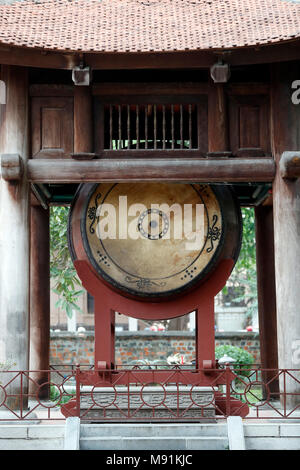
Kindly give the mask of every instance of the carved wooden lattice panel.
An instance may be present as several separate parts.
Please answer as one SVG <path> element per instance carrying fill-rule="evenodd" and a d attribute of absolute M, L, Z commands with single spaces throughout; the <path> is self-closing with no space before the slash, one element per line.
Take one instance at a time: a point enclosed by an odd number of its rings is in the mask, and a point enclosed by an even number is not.
<path fill-rule="evenodd" d="M 197 121 L 197 106 L 193 104 L 166 104 L 156 105 L 158 104 L 142 105 L 137 104 L 135 105 L 107 105 L 104 109 L 105 141 L 104 141 L 105 149 L 115 150 L 128 149 L 155 149 L 159 150 L 174 149 L 187 149 L 198 148 Z"/>
<path fill-rule="evenodd" d="M 107 97 L 95 98 L 95 133 L 96 153 L 126 151 L 126 155 L 140 152 L 144 154 L 149 153 L 153 150 L 160 153 L 180 150 L 185 152 L 192 151 L 197 151 L 204 154 L 208 151 L 207 144 L 207 96 L 197 97 L 187 96 L 183 98 L 174 96 L 164 97 L 151 96 L 121 97 Z"/>

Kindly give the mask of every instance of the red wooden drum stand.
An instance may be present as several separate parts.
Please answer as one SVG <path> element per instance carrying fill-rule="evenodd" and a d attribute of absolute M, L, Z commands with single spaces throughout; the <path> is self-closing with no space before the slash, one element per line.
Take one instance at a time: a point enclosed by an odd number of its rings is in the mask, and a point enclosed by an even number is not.
<path fill-rule="evenodd" d="M 217 271 L 201 286 L 185 295 L 172 300 L 156 303 L 145 302 L 127 298 L 113 291 L 100 282 L 90 268 L 86 261 L 75 261 L 74 264 L 80 279 L 87 290 L 95 298 L 95 367 L 99 370 L 115 368 L 114 327 L 115 311 L 136 318 L 150 320 L 171 319 L 195 311 L 196 315 L 196 369 L 210 369 L 215 368 L 215 338 L 214 297 L 224 286 L 231 272 L 233 265 L 233 261 L 229 259 L 222 261 Z"/>
<path fill-rule="evenodd" d="M 95 298 L 95 334 L 94 369 L 77 371 L 77 383 L 97 387 L 129 386 L 129 381 L 135 381 L 143 387 L 147 384 L 183 384 L 195 387 L 211 387 L 221 410 L 225 398 L 219 396 L 216 387 L 224 383 L 228 388 L 235 375 L 229 370 L 218 369 L 215 360 L 215 329 L 214 298 L 226 284 L 238 256 L 241 238 L 241 226 L 239 209 L 231 191 L 224 187 L 210 187 L 206 185 L 157 185 L 146 184 L 142 188 L 134 186 L 100 185 L 83 185 L 75 198 L 69 219 L 69 244 L 74 265 L 85 289 Z M 148 369 L 135 367 L 133 377 L 128 377 L 133 366 L 125 370 L 115 366 L 115 312 L 139 319 L 152 320 L 170 319 L 195 312 L 196 318 L 195 347 L 195 368 Z M 170 212 L 148 208 L 152 199 L 157 203 L 177 201 L 178 194 L 179 204 L 199 202 L 205 206 L 205 228 L 206 238 L 202 247 L 187 254 L 183 251 L 181 241 L 164 241 L 163 227 L 169 227 L 171 219 Z M 146 208 L 137 222 L 136 230 L 142 232 L 141 241 L 137 242 L 111 239 L 107 242 L 105 237 L 97 236 L 95 227 L 101 205 L 108 201 L 117 207 L 117 197 L 126 190 L 133 203 L 141 197 Z M 163 226 L 154 238 L 149 229 L 156 217 Z M 64 407 L 63 412 L 70 415 L 79 404 L 72 401 Z M 239 406 L 239 414 L 245 413 L 247 406 L 229 398 L 233 407 Z M 149 225 L 143 218 L 147 215 L 151 218 Z"/>

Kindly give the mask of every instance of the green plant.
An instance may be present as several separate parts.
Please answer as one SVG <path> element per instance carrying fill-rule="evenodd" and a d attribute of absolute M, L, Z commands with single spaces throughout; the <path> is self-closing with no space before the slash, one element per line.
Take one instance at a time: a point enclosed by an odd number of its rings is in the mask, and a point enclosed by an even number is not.
<path fill-rule="evenodd" d="M 261 387 L 260 388 L 259 386 L 254 389 L 255 388 L 251 388 L 251 390 L 247 392 L 245 398 L 242 394 L 241 398 L 241 401 L 248 404 L 250 407 L 254 405 L 254 406 L 263 399 L 263 395 Z M 245 391 L 243 390 L 245 389 L 241 389 L 241 392 Z"/>
<path fill-rule="evenodd" d="M 79 298 L 83 294 L 83 289 L 77 289 L 81 284 L 77 276 L 69 253 L 67 237 L 67 229 L 69 208 L 64 206 L 53 206 L 50 210 L 50 273 L 51 277 L 54 282 L 54 286 L 52 290 L 59 296 L 56 306 L 61 307 L 70 319 L 72 316 L 72 310 L 76 310 L 81 312 L 81 310 L 77 303 Z"/>
<path fill-rule="evenodd" d="M 65 393 L 60 393 L 60 392 L 56 386 L 51 385 L 50 388 L 50 399 L 52 402 L 56 402 L 56 406 L 60 406 L 64 404 L 69 402 L 76 394 L 75 390 L 71 390 L 70 392 L 63 394 Z"/>
<path fill-rule="evenodd" d="M 248 270 L 247 279 L 240 279 L 240 283 L 245 286 L 245 293 L 241 296 L 239 296 L 233 299 L 233 302 L 238 304 L 243 300 L 247 308 L 246 316 L 249 322 L 253 317 L 258 308 L 257 289 L 257 284 L 256 271 L 252 268 Z"/>
<path fill-rule="evenodd" d="M 247 315 L 248 324 L 257 310 L 257 289 L 256 266 L 256 251 L 255 228 L 255 216 L 253 208 L 242 208 L 243 236 L 239 257 L 230 277 L 227 284 L 222 291 L 223 298 L 229 296 L 230 291 L 236 293 L 240 291 L 239 295 L 231 296 L 230 300 L 233 304 L 240 305 L 243 303 L 247 308 L 246 317 Z"/>
<path fill-rule="evenodd" d="M 230 345 L 222 345 L 216 347 L 215 351 L 216 357 L 218 360 L 225 355 L 232 357 L 236 361 L 233 366 L 236 377 L 232 384 L 231 396 L 236 398 L 249 405 L 250 407 L 253 406 L 262 399 L 262 389 L 260 385 L 256 386 L 255 384 L 250 386 L 252 382 L 257 380 L 257 376 L 252 374 L 251 367 L 254 362 L 254 357 L 247 351 L 238 347 Z"/>
<path fill-rule="evenodd" d="M 240 271 L 244 270 L 247 271 L 256 267 L 256 250 L 255 227 L 255 216 L 254 209 L 249 207 L 245 207 L 241 209 L 242 214 L 243 230 L 243 236 L 241 248 L 239 258 L 236 264 L 235 270 Z"/>
<path fill-rule="evenodd" d="M 247 351 L 243 349 L 236 346 L 230 345 L 220 345 L 215 348 L 215 356 L 217 360 L 221 359 L 224 355 L 234 358 L 235 362 L 233 366 L 240 376 L 247 376 L 251 373 L 246 369 L 249 369 L 254 362 L 254 357 Z"/>

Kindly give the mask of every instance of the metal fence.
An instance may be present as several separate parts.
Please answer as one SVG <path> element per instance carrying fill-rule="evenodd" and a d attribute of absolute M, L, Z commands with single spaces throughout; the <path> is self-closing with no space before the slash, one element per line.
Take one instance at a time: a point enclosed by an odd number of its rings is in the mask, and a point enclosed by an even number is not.
<path fill-rule="evenodd" d="M 234 366 L 215 369 L 191 369 L 177 365 L 163 369 L 137 365 L 129 368 L 96 371 L 90 366 L 69 366 L 52 367 L 46 371 L 0 371 L 0 421 L 36 421 L 63 420 L 68 416 L 78 416 L 82 419 L 90 422 L 159 421 L 207 421 L 224 419 L 232 415 L 240 415 L 246 419 L 293 419 L 300 420 L 300 369 L 263 369 L 258 367 Z"/>

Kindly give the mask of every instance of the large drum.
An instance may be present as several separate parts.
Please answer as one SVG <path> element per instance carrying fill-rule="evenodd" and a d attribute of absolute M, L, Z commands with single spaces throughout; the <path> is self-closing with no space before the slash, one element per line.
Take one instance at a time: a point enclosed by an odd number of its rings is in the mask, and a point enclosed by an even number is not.
<path fill-rule="evenodd" d="M 84 184 L 80 186 L 71 208 L 69 220 L 69 245 L 73 261 L 78 259 L 87 261 L 99 280 L 123 295 L 148 301 L 158 301 L 182 294 L 204 282 L 218 266 L 223 259 L 231 258 L 236 261 L 240 250 L 242 227 L 239 206 L 230 187 L 223 185 L 160 183 L 122 183 L 118 184 L 104 183 L 102 184 Z"/>

